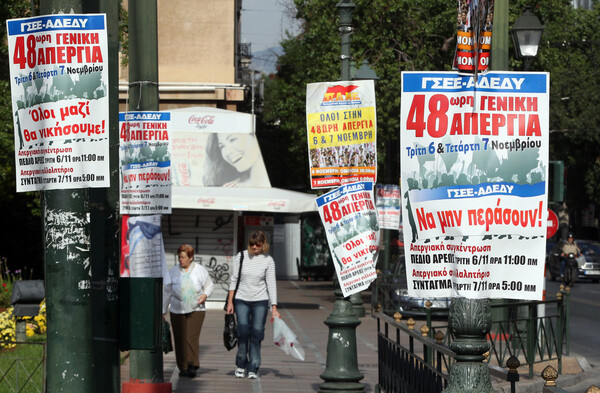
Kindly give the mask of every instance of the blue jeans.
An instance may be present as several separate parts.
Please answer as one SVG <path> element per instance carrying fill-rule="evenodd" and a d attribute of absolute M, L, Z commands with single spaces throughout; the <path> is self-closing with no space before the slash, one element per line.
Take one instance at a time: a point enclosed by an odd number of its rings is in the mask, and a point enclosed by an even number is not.
<path fill-rule="evenodd" d="M 264 334 L 268 305 L 268 300 L 258 301 L 247 301 L 235 299 L 234 305 L 237 321 L 238 348 L 236 358 L 236 366 L 245 370 L 256 373 L 260 367 L 261 359 L 260 348 L 261 350 L 261 343 L 264 338 Z"/>

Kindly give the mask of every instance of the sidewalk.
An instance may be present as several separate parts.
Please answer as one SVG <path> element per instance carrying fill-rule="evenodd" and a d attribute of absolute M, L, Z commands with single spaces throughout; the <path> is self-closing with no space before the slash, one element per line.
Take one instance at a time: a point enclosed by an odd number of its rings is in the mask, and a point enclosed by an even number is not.
<path fill-rule="evenodd" d="M 272 344 L 273 331 L 271 322 L 267 322 L 264 341 L 262 347 L 262 364 L 259 373 L 261 378 L 257 380 L 239 379 L 233 376 L 235 349 L 229 352 L 224 348 L 222 340 L 223 320 L 223 309 L 208 310 L 200 338 L 200 369 L 197 377 L 193 379 L 179 377 L 175 362 L 174 351 L 164 356 L 164 380 L 172 382 L 173 392 L 190 393 L 210 392 L 223 393 L 296 393 L 316 392 L 324 381 L 319 377 L 325 368 L 327 352 L 328 327 L 323 323 L 332 310 L 334 301 L 332 281 L 295 281 L 281 280 L 277 282 L 279 310 L 283 319 L 298 336 L 305 351 L 305 361 L 296 360 Z M 377 336 L 377 321 L 370 316 L 370 291 L 363 294 L 366 316 L 360 319 L 361 323 L 356 330 L 356 340 L 359 371 L 365 376 L 361 381 L 365 386 L 365 392 L 373 392 L 378 381 Z M 580 383 L 600 374 L 594 369 L 586 366 L 585 359 L 579 361 L 573 357 L 563 358 L 563 373 L 556 382 L 562 388 Z M 544 382 L 537 371 L 541 365 L 536 365 L 536 376 L 530 380 L 525 377 L 526 370 L 521 371 L 521 381 L 517 383 L 517 392 L 540 392 Z M 510 384 L 493 378 L 493 387 L 499 392 L 510 392 Z M 124 383 L 130 379 L 127 360 L 121 370 L 121 378 Z"/>

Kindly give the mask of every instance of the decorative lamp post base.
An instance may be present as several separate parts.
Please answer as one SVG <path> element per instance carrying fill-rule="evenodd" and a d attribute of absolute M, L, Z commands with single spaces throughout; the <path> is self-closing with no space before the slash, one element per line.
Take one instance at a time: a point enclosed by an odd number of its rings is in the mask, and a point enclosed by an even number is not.
<path fill-rule="evenodd" d="M 456 340 L 450 344 L 450 348 L 456 353 L 456 362 L 449 371 L 449 385 L 442 393 L 491 393 L 496 391 L 492 388 L 488 365 L 483 363 L 485 353 L 490 349 L 486 337 L 490 331 L 492 322 L 490 299 L 477 299 L 453 298 L 450 306 L 449 323 L 449 328 Z"/>
<path fill-rule="evenodd" d="M 319 393 L 340 392 L 364 392 L 365 385 L 359 382 L 364 377 L 358 370 L 356 339 L 356 327 L 361 323 L 353 311 L 352 304 L 347 300 L 343 298 L 341 290 L 338 287 L 335 291 L 336 300 L 332 312 L 324 322 L 329 328 L 329 334 L 327 346 L 326 370 L 320 376 L 325 382 L 320 385 Z"/>

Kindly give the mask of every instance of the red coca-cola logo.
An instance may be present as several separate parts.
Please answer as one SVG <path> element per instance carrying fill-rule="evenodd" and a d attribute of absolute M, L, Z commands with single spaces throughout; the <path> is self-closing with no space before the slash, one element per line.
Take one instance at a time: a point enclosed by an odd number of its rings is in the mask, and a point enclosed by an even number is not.
<path fill-rule="evenodd" d="M 206 125 L 212 125 L 214 122 L 215 115 L 211 115 L 197 116 L 193 115 L 189 118 L 188 122 L 189 124 Z"/>
<path fill-rule="evenodd" d="M 286 205 L 286 201 L 269 201 L 268 204 L 269 207 L 272 207 L 276 209 L 280 209 L 285 207 Z"/>
<path fill-rule="evenodd" d="M 215 202 L 215 198 L 198 198 L 196 202 L 200 205 L 208 206 L 206 205 L 213 205 Z"/>

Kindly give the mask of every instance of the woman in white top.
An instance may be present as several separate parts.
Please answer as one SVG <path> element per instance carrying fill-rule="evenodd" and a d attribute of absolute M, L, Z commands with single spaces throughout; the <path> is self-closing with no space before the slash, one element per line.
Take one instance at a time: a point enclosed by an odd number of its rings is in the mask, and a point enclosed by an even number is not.
<path fill-rule="evenodd" d="M 213 290 L 213 283 L 206 269 L 193 261 L 194 253 L 194 247 L 184 244 L 177 249 L 179 265 L 172 267 L 169 271 L 171 284 L 165 285 L 163 297 L 163 317 L 165 317 L 170 305 L 170 318 L 173 332 L 177 365 L 180 371 L 180 376 L 195 377 L 199 366 L 199 338 L 205 316 L 205 302 Z"/>
<path fill-rule="evenodd" d="M 264 332 L 268 306 L 270 302 L 272 317 L 280 317 L 277 308 L 277 297 L 275 269 L 275 263 L 272 257 L 268 255 L 269 247 L 265 234 L 258 229 L 249 236 L 248 249 L 239 254 L 234 261 L 233 269 L 227 303 L 227 313 L 231 315 L 235 310 L 237 322 L 238 349 L 236 356 L 236 365 L 235 376 L 242 379 L 247 371 L 248 378 L 253 379 L 258 378 L 258 371 L 261 361 L 261 343 L 264 338 Z M 240 260 L 243 254 L 243 259 L 239 285 L 236 290 Z"/>

